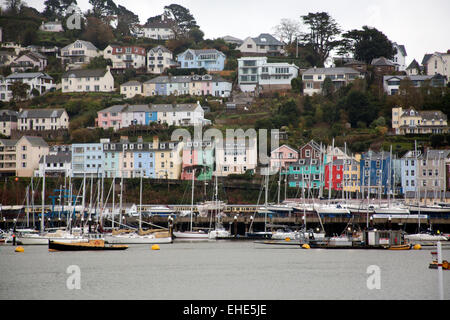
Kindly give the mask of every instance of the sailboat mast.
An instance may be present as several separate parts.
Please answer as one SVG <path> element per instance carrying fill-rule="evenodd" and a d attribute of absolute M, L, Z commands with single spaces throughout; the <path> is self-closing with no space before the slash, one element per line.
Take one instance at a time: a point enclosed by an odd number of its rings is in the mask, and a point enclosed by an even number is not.
<path fill-rule="evenodd" d="M 334 158 L 334 139 L 333 137 L 332 143 L 332 147 L 331 160 L 329 163 L 329 182 L 328 186 L 329 188 L 329 192 L 328 205 L 330 205 L 331 199 L 332 180 L 332 174 Z"/>
<path fill-rule="evenodd" d="M 279 172 L 278 187 L 278 206 L 280 203 L 280 197 L 281 181 L 281 167 L 280 165 Z"/>
<path fill-rule="evenodd" d="M 345 198 L 345 192 L 346 188 L 345 187 L 346 185 L 345 170 L 347 163 L 347 152 L 346 141 L 344 144 L 344 158 L 342 170 L 343 172 L 343 183 L 341 184 L 342 186 L 342 202 L 344 202 Z"/>
<path fill-rule="evenodd" d="M 191 205 L 190 222 L 190 232 L 192 232 L 193 228 L 193 214 L 194 208 L 193 204 L 194 198 L 194 183 L 195 169 L 192 169 L 192 182 L 191 199 Z"/>
<path fill-rule="evenodd" d="M 268 169 L 266 173 L 265 184 L 265 215 L 264 228 L 264 232 L 268 231 L 267 230 L 267 219 L 268 201 L 268 183 L 269 171 Z"/>
<path fill-rule="evenodd" d="M 114 229 L 115 225 L 115 177 L 116 179 L 115 175 L 114 175 L 112 183 L 112 201 L 112 229 Z"/>
<path fill-rule="evenodd" d="M 367 230 L 369 227 L 369 214 L 370 198 L 370 194 L 371 176 L 372 156 L 370 149 L 369 150 L 369 172 L 368 181 L 367 200 L 367 214 L 366 219 L 367 217 L 366 224 Z"/>
<path fill-rule="evenodd" d="M 29 192 L 30 186 L 28 185 L 26 189 L 26 215 L 27 225 L 27 229 L 29 226 Z"/>
<path fill-rule="evenodd" d="M 388 172 L 389 176 L 389 180 L 388 197 L 388 206 L 390 209 L 391 205 L 391 199 L 390 194 L 392 191 L 392 162 L 392 144 L 390 147 L 390 153 L 389 170 Z"/>
<path fill-rule="evenodd" d="M 141 169 L 140 180 L 140 198 L 139 215 L 139 231 L 141 230 L 142 226 L 142 171 Z"/>
<path fill-rule="evenodd" d="M 81 232 L 83 232 L 83 223 L 84 219 L 85 205 L 86 187 L 86 173 L 84 173 L 83 182 L 83 191 L 82 200 L 81 215 Z"/>
<path fill-rule="evenodd" d="M 44 154 L 44 158 L 43 162 L 44 164 L 43 177 L 42 196 L 42 208 L 41 219 L 40 232 L 42 233 L 44 232 L 44 228 L 45 210 L 45 185 L 46 167 L 46 157 Z"/>
<path fill-rule="evenodd" d="M 122 203 L 123 193 L 123 174 L 121 175 L 120 188 L 120 196 L 119 213 L 119 229 L 122 224 L 122 209 L 123 201 Z"/>

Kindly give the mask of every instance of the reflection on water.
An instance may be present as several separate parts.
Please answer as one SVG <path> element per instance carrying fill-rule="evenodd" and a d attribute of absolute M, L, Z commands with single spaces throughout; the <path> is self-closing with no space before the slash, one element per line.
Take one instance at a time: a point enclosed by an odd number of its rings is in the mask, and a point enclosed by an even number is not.
<path fill-rule="evenodd" d="M 431 258 L 430 250 L 413 251 L 345 250 L 303 250 L 296 247 L 275 247 L 249 242 L 222 241 L 188 242 L 184 241 L 160 246 L 161 250 L 152 252 L 149 245 L 132 246 L 126 251 L 84 252 L 48 252 L 47 246 L 27 246 L 24 253 L 14 253 L 13 246 L 0 246 L 0 299 L 189 299 L 251 299 L 280 299 L 285 300 L 296 299 L 438 299 L 437 271 L 428 269 Z M 70 265 L 78 265 L 81 271 L 81 290 L 68 290 L 65 283 L 70 275 L 65 272 Z M 378 265 L 381 271 L 381 290 L 367 290 L 367 268 L 371 265 Z M 445 299 L 450 299 L 450 274 L 444 272 Z M 449 259 L 450 251 L 443 250 L 444 259 Z"/>

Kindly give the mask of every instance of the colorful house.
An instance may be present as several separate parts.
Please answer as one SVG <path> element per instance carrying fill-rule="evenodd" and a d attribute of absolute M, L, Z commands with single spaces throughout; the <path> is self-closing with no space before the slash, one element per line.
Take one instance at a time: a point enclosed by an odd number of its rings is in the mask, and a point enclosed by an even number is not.
<path fill-rule="evenodd" d="M 370 150 L 369 151 L 361 155 L 360 174 L 360 186 L 362 192 L 367 192 L 369 189 L 371 194 L 386 194 L 393 189 L 393 166 L 391 162 L 390 154 L 387 152 L 374 152 Z"/>
<path fill-rule="evenodd" d="M 183 158 L 181 178 L 183 180 L 191 180 L 193 173 L 193 169 L 202 171 L 196 173 L 194 180 L 200 181 L 211 180 L 214 169 L 214 146 L 212 141 L 188 141 L 183 148 Z"/>
<path fill-rule="evenodd" d="M 287 145 L 282 145 L 276 149 L 271 152 L 270 165 L 271 168 L 287 168 L 289 164 L 297 161 L 299 155 L 298 151 L 291 147 Z"/>
<path fill-rule="evenodd" d="M 215 49 L 206 49 L 200 50 L 188 49 L 177 56 L 177 60 L 180 64 L 180 68 L 203 68 L 209 71 L 222 71 L 224 68 L 226 58 L 225 54 Z"/>

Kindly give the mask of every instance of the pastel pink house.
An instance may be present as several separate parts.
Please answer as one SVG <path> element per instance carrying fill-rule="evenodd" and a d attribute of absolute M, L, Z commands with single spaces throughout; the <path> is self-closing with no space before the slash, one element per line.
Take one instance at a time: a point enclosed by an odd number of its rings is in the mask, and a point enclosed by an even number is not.
<path fill-rule="evenodd" d="M 270 165 L 273 168 L 287 168 L 289 164 L 297 161 L 299 156 L 298 151 L 286 145 L 282 145 L 276 149 L 271 152 L 271 156 Z"/>
<path fill-rule="evenodd" d="M 105 129 L 112 128 L 116 131 L 123 127 L 122 122 L 122 109 L 125 107 L 122 105 L 115 105 L 101 111 L 97 113 L 98 117 L 96 119 L 96 123 L 98 127 Z"/>

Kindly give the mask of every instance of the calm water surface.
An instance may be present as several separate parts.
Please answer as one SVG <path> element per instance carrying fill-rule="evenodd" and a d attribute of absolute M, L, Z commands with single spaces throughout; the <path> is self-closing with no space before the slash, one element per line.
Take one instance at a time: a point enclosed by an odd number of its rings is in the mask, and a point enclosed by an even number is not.
<path fill-rule="evenodd" d="M 159 251 L 150 251 L 150 245 L 135 245 L 124 251 L 86 252 L 48 252 L 47 246 L 25 246 L 25 253 L 15 253 L 13 246 L 0 246 L 0 299 L 186 299 L 190 300 L 201 299 L 247 299 L 251 300 L 268 299 L 438 299 L 437 271 L 428 269 L 431 258 L 430 249 L 417 251 L 341 250 L 303 250 L 297 247 L 275 247 L 249 242 L 208 241 L 204 242 L 178 242 L 161 246 Z M 69 265 L 78 265 L 81 271 L 81 290 L 68 290 L 66 284 L 69 275 L 66 271 Z M 367 288 L 367 268 L 371 265 L 378 265 L 381 271 L 381 290 L 371 290 Z M 450 299 L 450 272 L 444 270 L 444 299 Z M 450 250 L 443 250 L 444 259 L 450 259 Z"/>

